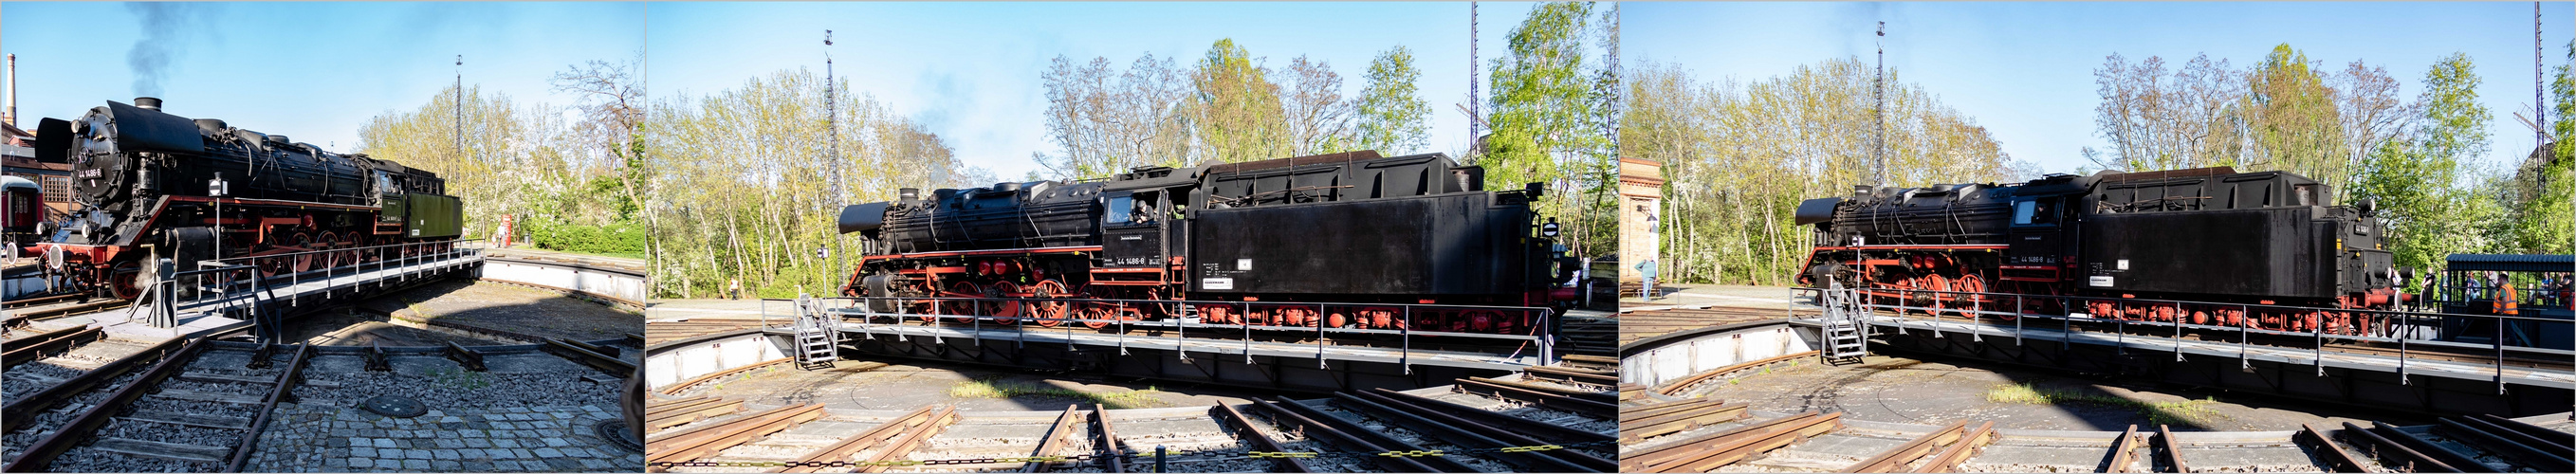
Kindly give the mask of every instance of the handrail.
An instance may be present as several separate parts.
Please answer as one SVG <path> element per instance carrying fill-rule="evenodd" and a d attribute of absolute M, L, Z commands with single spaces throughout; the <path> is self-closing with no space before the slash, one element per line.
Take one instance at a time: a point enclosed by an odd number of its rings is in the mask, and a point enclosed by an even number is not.
<path fill-rule="evenodd" d="M 1864 301 L 1864 308 L 1892 310 L 1897 318 L 1918 319 L 1907 311 L 1922 311 L 1937 321 L 1944 313 L 1960 315 L 1980 326 L 1988 316 L 2011 320 L 2014 337 L 2019 344 L 2025 318 L 2058 320 L 2062 325 L 2057 330 L 2067 334 L 2078 332 L 2075 322 L 2114 325 L 2109 333 L 2125 336 L 2132 332 L 2130 325 L 2145 327 L 2173 327 L 2174 357 L 2181 358 L 2183 329 L 2234 331 L 2240 337 L 2235 341 L 2241 366 L 2251 367 L 2250 335 L 2305 336 L 2315 342 L 2305 349 L 2311 352 L 2308 362 L 2323 372 L 2329 339 L 2396 344 L 2397 372 L 2402 382 L 2409 373 L 2409 361 L 2420 359 L 2418 353 L 2462 354 L 2455 349 L 2487 350 L 2494 382 L 2500 391 L 2507 383 L 2506 364 L 2508 347 L 2517 352 L 2560 356 L 2576 355 L 2574 350 L 2508 344 L 2504 327 L 2513 322 L 2543 322 L 2570 323 L 2570 320 L 2515 316 L 2415 312 L 2388 310 L 2299 307 L 2295 306 L 2066 295 L 2038 295 L 1887 288 L 1875 288 L 1868 301 L 1895 292 L 1899 301 L 1913 299 L 1919 294 L 1970 297 L 1968 308 L 1922 307 Z M 2320 311 L 2368 317 L 2369 325 L 2349 323 L 2361 318 L 2345 318 L 2346 325 L 2329 332 L 2322 318 L 2305 325 L 2305 330 L 2254 327 L 2262 315 L 2255 310 L 2264 309 L 2293 318 Z M 2140 319 L 2075 312 L 2076 302 L 2109 301 L 2152 308 L 2169 305 L 2179 310 L 2168 314 L 2169 321 L 2159 320 L 2152 313 Z M 2494 321 L 2493 339 L 2483 344 L 2440 340 L 2446 327 L 2445 321 L 2453 318 L 2486 319 Z M 2233 325 L 2192 324 L 2191 308 L 2235 309 Z M 2028 302 L 2032 299 L 2058 301 L 2067 314 L 2045 314 L 2031 311 Z M 1987 309 L 1990 302 L 2000 309 L 2007 298 L 2011 301 L 2012 313 Z M 1829 290 L 1795 286 L 1794 292 L 1820 292 Z M 2454 351 L 2425 351 L 2422 346 L 2449 347 Z M 2214 339 L 2207 342 L 2229 343 Z"/>

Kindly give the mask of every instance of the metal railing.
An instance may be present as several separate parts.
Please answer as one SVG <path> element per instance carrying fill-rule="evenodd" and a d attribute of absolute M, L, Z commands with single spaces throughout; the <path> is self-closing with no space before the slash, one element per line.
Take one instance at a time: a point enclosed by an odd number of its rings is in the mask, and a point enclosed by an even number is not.
<path fill-rule="evenodd" d="M 1507 358 L 1516 358 L 1529 349 L 1541 365 L 1554 362 L 1558 317 L 1552 309 L 1539 307 L 1380 303 L 1265 302 L 1259 301 L 1099 299 L 1092 298 L 830 297 L 799 301 L 764 298 L 761 312 L 762 327 L 775 327 L 769 320 L 771 302 L 788 303 L 800 310 L 808 307 L 840 315 L 842 324 L 857 324 L 862 331 L 876 327 L 908 326 L 905 321 L 963 326 L 973 330 L 1018 328 L 1016 332 L 1059 331 L 1069 336 L 1084 333 L 1113 336 L 1122 355 L 1127 354 L 1129 338 L 1137 331 L 1171 332 L 1175 338 L 1187 339 L 1195 331 L 1233 336 L 1240 340 L 1247 362 L 1251 361 L 1253 334 L 1294 334 L 1312 337 L 1320 369 L 1335 335 L 1393 337 L 1397 343 L 1398 357 L 1408 374 L 1416 336 L 1456 340 L 1519 341 Z M 1472 312 L 1483 312 L 1498 328 L 1502 320 L 1518 318 L 1514 333 L 1488 333 L 1417 329 L 1417 322 L 1448 322 Z M 1361 309 L 1385 312 L 1395 327 L 1388 330 L 1327 325 L 1336 308 L 1345 310 L 1337 315 L 1357 319 Z M 1292 309 L 1312 311 L 1302 325 L 1253 324 L 1246 315 L 1255 309 Z M 1221 308 L 1234 315 L 1235 323 L 1205 323 L 1198 317 L 1209 308 Z M 1156 320 L 1114 317 L 1158 305 L 1167 316 Z M 1113 317 L 1082 317 L 1081 305 L 1089 305 Z M 1022 312 L 1015 316 L 996 316 L 986 309 L 1015 309 Z M 1030 308 L 1047 308 L 1040 311 L 1061 311 L 1061 316 L 1027 315 Z M 1189 360 L 1186 345 L 1175 345 L 1179 358 Z M 903 311 L 915 306 L 927 306 L 929 313 Z M 1040 320 L 1055 322 L 1052 326 L 1037 324 Z M 1433 314 L 1450 315 L 1434 319 Z"/>
<path fill-rule="evenodd" d="M 2508 351 L 2547 360 L 2568 360 L 2576 350 L 2513 343 L 2509 327 L 2528 327 L 2531 333 L 2554 330 L 2564 333 L 2571 320 L 2538 317 L 2305 307 L 2241 303 L 2220 303 L 2153 299 L 1968 292 L 1892 288 L 1865 289 L 1861 307 L 1890 313 L 1874 316 L 1926 320 L 1963 320 L 1976 325 L 2011 325 L 2015 345 L 2021 345 L 2029 320 L 2053 320 L 2061 347 L 2070 344 L 2075 334 L 2088 332 L 2112 335 L 2124 355 L 2128 336 L 2150 329 L 2172 329 L 2170 334 L 2175 360 L 2183 360 L 2185 330 L 2233 334 L 2241 368 L 2251 368 L 2251 349 L 2298 348 L 2258 343 L 2251 338 L 2307 338 L 2310 362 L 2323 376 L 2327 352 L 2350 353 L 2327 348 L 2339 344 L 2378 348 L 2393 344 L 2400 383 L 2406 383 L 2410 361 L 2440 355 L 2488 357 L 2499 390 L 2503 390 Z M 2081 311 L 2094 303 L 2110 303 L 2117 309 L 2141 308 L 2145 319 L 2090 314 Z M 2306 329 L 2260 327 L 2254 322 L 2266 316 L 2278 316 L 2285 326 L 2296 318 Z M 2343 324 L 2329 329 L 2327 317 L 2308 318 L 2317 312 L 2341 313 Z M 1826 288 L 1796 287 L 1810 302 Z M 1906 303 L 1928 297 L 1940 306 L 1915 306 Z M 2484 343 L 2459 341 L 2472 335 L 2490 338 Z M 2230 343 L 2222 340 L 2203 338 L 2203 342 Z M 2192 322 L 2203 318 L 2222 324 Z M 1982 333 L 1972 333 L 1973 340 L 1982 341 Z M 2155 308 L 2171 308 L 2161 315 Z M 1906 329 L 1901 325 L 1895 328 L 1901 335 Z"/>
<path fill-rule="evenodd" d="M 472 262 L 481 250 L 454 246 L 457 240 L 392 244 L 207 260 L 199 262 L 199 270 L 176 271 L 174 261 L 157 261 L 155 275 L 169 275 L 153 281 L 136 301 L 135 311 L 147 311 L 147 323 L 154 328 L 176 328 L 182 313 L 197 312 L 247 315 L 254 325 L 255 334 L 264 341 L 273 341 L 282 336 L 278 319 L 283 313 L 270 305 L 283 298 L 289 306 L 298 306 L 309 293 L 320 292 L 325 299 L 345 290 L 390 279 L 405 280 Z M 292 259 L 314 257 L 340 253 L 351 259 L 352 263 L 296 272 L 280 272 L 278 264 L 292 265 Z M 323 282 L 320 288 L 303 288 L 303 283 Z M 370 279 L 346 278 L 372 274 L 378 278 Z"/>

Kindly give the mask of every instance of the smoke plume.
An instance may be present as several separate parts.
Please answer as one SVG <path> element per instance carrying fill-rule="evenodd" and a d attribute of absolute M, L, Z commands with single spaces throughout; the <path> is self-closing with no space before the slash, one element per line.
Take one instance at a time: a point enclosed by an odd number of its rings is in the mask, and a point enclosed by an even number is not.
<path fill-rule="evenodd" d="M 163 92 L 163 83 L 169 74 L 173 60 L 185 49 L 188 34 L 196 16 L 203 11 L 196 5 L 180 2 L 133 2 L 125 4 L 140 20 L 141 35 L 127 53 L 127 62 L 134 75 L 133 89 L 137 96 L 160 96 Z"/>

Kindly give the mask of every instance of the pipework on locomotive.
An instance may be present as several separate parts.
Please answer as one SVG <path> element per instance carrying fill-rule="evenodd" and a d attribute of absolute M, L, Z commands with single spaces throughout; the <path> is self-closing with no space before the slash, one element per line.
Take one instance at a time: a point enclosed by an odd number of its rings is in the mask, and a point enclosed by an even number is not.
<path fill-rule="evenodd" d="M 1356 152 L 1182 168 L 1143 166 L 1105 180 L 1002 183 L 975 189 L 901 190 L 897 200 L 848 206 L 840 214 L 839 231 L 861 235 L 864 255 L 842 290 L 845 296 L 870 297 L 873 311 L 965 315 L 979 307 L 967 301 L 905 300 L 901 298 L 1022 298 L 983 307 L 995 323 L 1053 326 L 1075 319 L 1097 329 L 1113 321 L 1190 317 L 1214 324 L 1392 329 L 1406 327 L 1457 332 L 1528 333 L 1542 322 L 1529 313 L 1472 309 L 1411 311 L 1385 305 L 1466 305 L 1565 308 L 1577 295 L 1561 285 L 1573 276 L 1574 262 L 1555 241 L 1556 223 L 1540 218 L 1529 204 L 1543 195 L 1541 184 L 1500 191 L 1484 189 L 1483 170 L 1436 153 L 1392 157 Z M 1020 304 L 1027 299 L 1051 298 L 1117 300 L 1131 304 L 1088 302 Z M 1182 300 L 1260 302 L 1246 305 L 1182 305 Z M 1333 303 L 1325 306 L 1268 304 L 1276 302 Z"/>

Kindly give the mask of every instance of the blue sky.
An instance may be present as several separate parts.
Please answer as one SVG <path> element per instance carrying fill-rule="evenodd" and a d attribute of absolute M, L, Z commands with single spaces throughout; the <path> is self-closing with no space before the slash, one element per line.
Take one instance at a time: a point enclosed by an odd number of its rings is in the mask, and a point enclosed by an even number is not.
<path fill-rule="evenodd" d="M 32 129 L 37 117 L 73 118 L 109 100 L 128 101 L 139 94 L 136 68 L 129 62 L 139 40 L 171 47 L 159 94 L 169 112 L 194 118 L 221 118 L 234 125 L 345 151 L 355 150 L 359 129 L 371 116 L 420 106 L 456 80 L 455 56 L 464 54 L 464 82 L 527 103 L 569 104 L 574 97 L 552 93 L 547 78 L 571 65 L 590 60 L 622 60 L 642 54 L 644 18 L 643 3 L 581 2 L 535 3 L 490 2 L 358 3 L 323 2 L 195 3 L 171 5 L 171 27 L 146 30 L 141 8 L 121 2 L 9 2 L 0 5 L 0 51 L 18 55 L 21 123 Z"/>
<path fill-rule="evenodd" d="M 1010 179 L 1041 168 L 1029 160 L 1030 153 L 1055 151 L 1043 135 L 1044 89 L 1039 76 L 1052 58 L 1064 54 L 1079 63 L 1104 55 L 1121 68 L 1144 53 L 1176 58 L 1184 68 L 1220 38 L 1231 38 L 1276 69 L 1300 54 L 1327 61 L 1343 78 L 1346 97 L 1358 94 L 1368 60 L 1397 44 L 1412 49 L 1420 69 L 1419 94 L 1434 108 L 1432 151 L 1462 150 L 1467 142 L 1466 120 L 1455 110 L 1467 91 L 1468 3 L 1257 2 L 1049 3 L 654 3 L 649 6 L 648 50 L 651 93 L 657 98 L 704 95 L 741 86 L 746 80 L 786 69 L 823 66 L 822 30 L 835 30 L 835 67 L 853 86 L 942 136 L 964 161 Z M 1483 61 L 1501 54 L 1506 33 L 1526 16 L 1533 4 L 1485 2 L 1481 7 Z"/>
<path fill-rule="evenodd" d="M 2404 85 L 2403 95 L 2411 101 L 2432 61 L 2455 51 L 2469 54 L 2484 80 L 2478 95 L 2497 119 L 2490 128 L 2492 159 L 2519 158 L 2533 147 L 2533 134 L 2510 115 L 2532 103 L 2533 3 L 2526 2 L 2467 3 L 2070 3 L 1685 3 L 1643 2 L 1626 5 L 1622 53 L 1634 59 L 1681 65 L 1702 80 L 1758 80 L 1787 73 L 1796 66 L 1849 55 L 1870 61 L 1873 22 L 1888 21 L 1887 64 L 1988 128 L 2014 158 L 2036 162 L 2049 172 L 2067 172 L 2085 163 L 2077 152 L 2083 147 L 2107 148 L 2107 142 L 2094 134 L 2093 109 L 2099 101 L 2092 73 L 2113 52 L 2135 60 L 2162 55 L 2173 68 L 2201 52 L 2240 68 L 2257 62 L 2276 44 L 2287 43 L 2336 70 L 2357 59 L 2383 67 Z M 2544 5 L 2545 39 L 2551 68 L 2564 63 L 2576 3 L 2554 2 Z"/>

